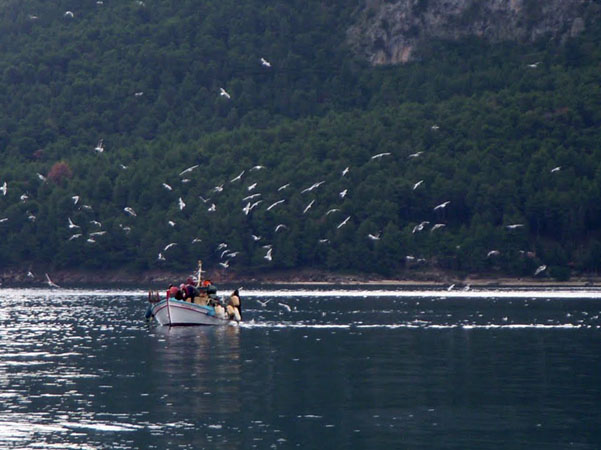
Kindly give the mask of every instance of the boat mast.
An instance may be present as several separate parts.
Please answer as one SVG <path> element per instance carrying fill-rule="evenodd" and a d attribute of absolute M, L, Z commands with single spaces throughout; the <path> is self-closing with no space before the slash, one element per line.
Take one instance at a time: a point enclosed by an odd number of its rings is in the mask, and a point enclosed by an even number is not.
<path fill-rule="evenodd" d="M 197 287 L 200 287 L 202 282 L 202 262 L 200 259 L 198 262 L 198 276 Z"/>

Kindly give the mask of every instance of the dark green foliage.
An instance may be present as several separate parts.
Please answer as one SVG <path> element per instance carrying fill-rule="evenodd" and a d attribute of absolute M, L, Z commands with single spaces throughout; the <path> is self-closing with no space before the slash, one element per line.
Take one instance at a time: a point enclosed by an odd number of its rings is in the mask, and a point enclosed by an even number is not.
<path fill-rule="evenodd" d="M 572 267 L 583 273 L 601 269 L 601 70 L 600 25 L 591 23 L 586 35 L 559 45 L 486 44 L 473 38 L 456 43 L 434 41 L 421 51 L 421 61 L 402 66 L 374 68 L 352 58 L 344 37 L 357 1 L 182 1 L 81 3 L 68 18 L 69 1 L 4 2 L 0 19 L 0 184 L 8 182 L 7 196 L 0 195 L 1 267 L 41 262 L 59 267 L 114 268 L 121 267 L 186 269 L 200 257 L 215 267 L 225 260 L 215 249 L 221 241 L 239 253 L 229 264 L 240 269 L 303 268 L 364 271 L 391 276 L 400 270 L 430 267 L 461 271 L 490 271 L 528 277 L 540 264 L 549 264 L 548 276 L 566 280 Z M 243 198 L 258 191 L 263 202 L 245 216 Z M 273 261 L 267 261 L 265 244 L 273 244 Z M 535 2 L 527 2 L 528 14 L 539 14 Z M 325 182 L 313 191 L 300 192 L 320 180 Z M 282 198 L 286 201 L 267 212 L 266 207 Z M 230 100 L 219 95 L 221 87 L 230 92 Z M 259 62 L 262 56 L 272 63 L 268 69 Z M 200 166 L 187 174 L 179 173 L 192 165 Z M 68 229 L 68 218 L 82 228 Z M 125 207 L 133 208 L 137 217 L 125 213 Z M 369 159 L 378 153 L 391 153 L 379 159 Z M 178 206 L 179 196 L 187 205 L 182 211 Z M 104 152 L 94 151 L 101 138 Z M 44 183 L 35 173 L 51 176 Z M 230 181 L 245 169 L 241 180 Z M 249 170 L 260 163 L 265 170 Z M 156 260 L 160 251 L 167 261 Z"/>

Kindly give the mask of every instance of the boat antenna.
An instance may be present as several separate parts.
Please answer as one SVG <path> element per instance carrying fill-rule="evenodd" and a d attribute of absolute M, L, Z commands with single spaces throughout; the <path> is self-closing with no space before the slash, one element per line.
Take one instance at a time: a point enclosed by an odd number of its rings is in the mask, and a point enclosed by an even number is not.
<path fill-rule="evenodd" d="M 202 282 L 202 262 L 200 259 L 198 262 L 198 276 L 197 287 L 200 287 Z"/>

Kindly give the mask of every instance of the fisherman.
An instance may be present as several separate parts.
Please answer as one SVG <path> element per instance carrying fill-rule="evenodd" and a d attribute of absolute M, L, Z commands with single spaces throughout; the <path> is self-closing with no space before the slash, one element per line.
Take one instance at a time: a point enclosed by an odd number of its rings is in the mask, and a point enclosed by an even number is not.
<path fill-rule="evenodd" d="M 242 319 L 241 314 L 241 303 L 238 289 L 236 289 L 231 295 L 228 302 L 227 308 L 228 316 L 233 319 L 239 322 Z"/>
<path fill-rule="evenodd" d="M 178 293 L 179 289 L 175 286 L 172 284 L 170 284 L 167 291 L 166 296 L 167 299 L 172 298 L 176 298 L 176 294 Z"/>

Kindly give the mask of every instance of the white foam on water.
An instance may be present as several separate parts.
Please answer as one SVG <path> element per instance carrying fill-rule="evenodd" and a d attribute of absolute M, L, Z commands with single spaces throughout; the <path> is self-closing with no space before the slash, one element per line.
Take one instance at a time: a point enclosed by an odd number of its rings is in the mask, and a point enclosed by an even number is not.
<path fill-rule="evenodd" d="M 592 328 L 600 328 L 601 326 L 589 326 L 578 324 L 475 324 L 432 324 L 428 323 L 372 324 L 315 324 L 262 322 L 260 323 L 241 323 L 240 326 L 244 328 L 265 328 L 288 329 L 471 329 L 501 329 L 505 330 L 518 329 L 569 329 Z"/>

